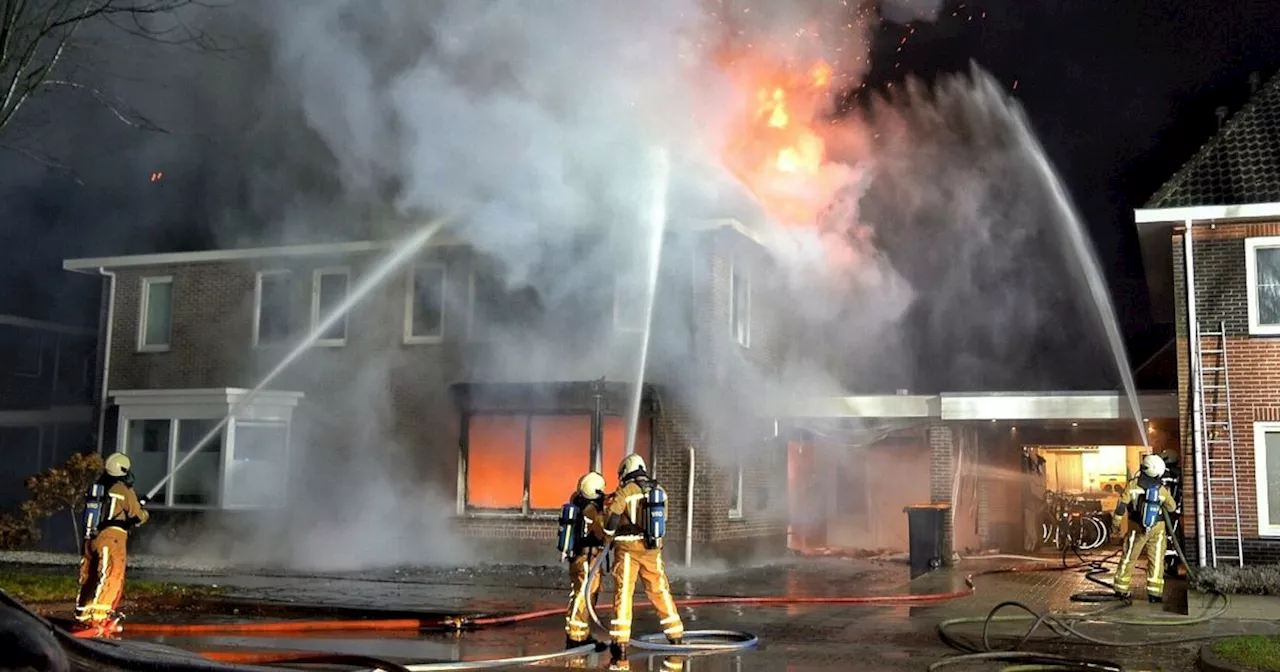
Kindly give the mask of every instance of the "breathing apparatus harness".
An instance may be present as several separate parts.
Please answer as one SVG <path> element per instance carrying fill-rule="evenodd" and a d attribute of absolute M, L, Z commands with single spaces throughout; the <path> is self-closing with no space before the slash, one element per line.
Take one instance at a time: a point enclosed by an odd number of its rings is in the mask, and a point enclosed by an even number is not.
<path fill-rule="evenodd" d="M 590 535 L 590 524 L 586 519 L 584 514 L 587 507 L 594 504 L 598 512 L 603 512 L 603 498 L 589 499 L 575 492 L 570 501 L 562 506 L 557 537 L 557 548 L 560 552 L 562 560 L 573 559 L 593 548 L 602 548 L 604 543 Z"/>
<path fill-rule="evenodd" d="M 110 490 L 116 483 L 122 483 L 128 487 L 133 487 L 134 479 L 132 472 L 127 472 L 122 476 L 113 476 L 106 473 L 90 486 L 85 498 L 85 506 L 82 516 L 84 531 L 83 541 L 92 541 L 103 529 L 116 528 L 128 531 L 137 525 L 137 519 L 113 520 L 105 517 L 114 513 L 110 506 Z M 139 501 L 145 506 L 145 498 Z"/>

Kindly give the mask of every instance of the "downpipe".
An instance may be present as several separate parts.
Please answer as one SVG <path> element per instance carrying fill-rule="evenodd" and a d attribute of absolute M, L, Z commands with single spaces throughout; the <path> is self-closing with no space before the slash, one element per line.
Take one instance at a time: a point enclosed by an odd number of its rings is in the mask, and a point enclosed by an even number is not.
<path fill-rule="evenodd" d="M 96 450 L 99 455 L 103 453 L 105 434 L 105 423 L 107 411 L 109 386 L 108 381 L 112 344 L 112 339 L 117 279 L 116 273 L 100 267 L 97 272 L 108 280 L 108 294 L 104 328 L 99 330 L 103 335 L 103 352 L 101 372 L 101 382 L 99 388 L 97 435 Z"/>
<path fill-rule="evenodd" d="M 1202 391 L 1198 382 L 1201 378 L 1200 347 L 1196 303 L 1193 240 L 1193 221 L 1189 219 L 1185 221 L 1183 241 L 1185 282 L 1187 294 L 1187 315 L 1188 341 L 1192 391 L 1193 453 L 1195 473 L 1195 496 L 1196 510 L 1195 521 L 1199 568 L 1207 567 L 1207 535 L 1205 515 L 1205 482 L 1203 477 L 1207 455 L 1204 443 L 1204 429 L 1201 417 L 1203 409 Z"/>
<path fill-rule="evenodd" d="M 685 566 L 690 568 L 692 564 L 694 499 L 695 485 L 695 448 L 691 443 L 688 448 L 689 458 L 689 475 L 687 487 L 686 524 L 685 537 Z"/>

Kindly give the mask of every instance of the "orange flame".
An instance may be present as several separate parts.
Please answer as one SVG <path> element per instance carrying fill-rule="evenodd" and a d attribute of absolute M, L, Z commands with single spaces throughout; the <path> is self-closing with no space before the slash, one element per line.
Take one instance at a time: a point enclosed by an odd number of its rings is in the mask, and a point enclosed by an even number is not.
<path fill-rule="evenodd" d="M 823 169 L 827 162 L 826 143 L 815 127 L 815 119 L 826 104 L 834 72 L 829 64 L 819 61 L 803 72 L 753 60 L 730 60 L 728 67 L 745 91 L 754 91 L 755 112 L 734 130 L 725 152 L 725 163 L 773 216 L 793 225 L 809 225 L 815 222 L 819 212 L 826 204 Z"/>

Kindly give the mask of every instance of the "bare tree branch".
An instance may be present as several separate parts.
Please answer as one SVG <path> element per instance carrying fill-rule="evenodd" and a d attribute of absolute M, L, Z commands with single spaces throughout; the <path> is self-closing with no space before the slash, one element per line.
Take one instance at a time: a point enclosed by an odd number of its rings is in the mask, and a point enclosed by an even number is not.
<path fill-rule="evenodd" d="M 41 154 L 20 146 L 0 143 L 0 150 L 9 151 L 22 155 L 48 168 L 61 172 L 71 179 L 77 184 L 83 186 L 83 182 L 71 168 L 51 157 Z"/>
<path fill-rule="evenodd" d="M 79 82 L 64 66 L 69 52 L 84 45 L 74 39 L 83 28 L 95 21 L 120 33 L 160 44 L 203 51 L 218 51 L 220 46 L 186 20 L 182 13 L 186 8 L 212 8 L 217 1 L 203 0 L 0 0 L 0 136 L 32 98 L 51 88 L 61 87 L 89 94 L 123 123 L 142 130 L 166 132 L 119 99 L 105 93 L 101 88 Z"/>

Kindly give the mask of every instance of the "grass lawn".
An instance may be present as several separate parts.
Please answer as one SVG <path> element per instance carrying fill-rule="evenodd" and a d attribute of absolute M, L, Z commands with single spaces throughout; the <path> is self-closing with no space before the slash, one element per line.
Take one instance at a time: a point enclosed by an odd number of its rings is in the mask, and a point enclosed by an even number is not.
<path fill-rule="evenodd" d="M 75 570 L 69 569 L 64 573 L 39 573 L 8 570 L 0 570 L 0 588 L 20 601 L 30 603 L 64 601 L 75 601 L 79 588 Z M 126 580 L 125 587 L 125 598 L 131 600 L 171 600 L 215 596 L 220 594 L 220 589 L 210 587 Z"/>
<path fill-rule="evenodd" d="M 1223 640 L 1216 643 L 1213 650 L 1215 654 L 1228 661 L 1248 668 L 1265 672 L 1280 672 L 1280 636 L 1242 636 Z"/>

